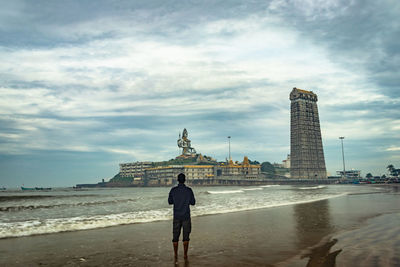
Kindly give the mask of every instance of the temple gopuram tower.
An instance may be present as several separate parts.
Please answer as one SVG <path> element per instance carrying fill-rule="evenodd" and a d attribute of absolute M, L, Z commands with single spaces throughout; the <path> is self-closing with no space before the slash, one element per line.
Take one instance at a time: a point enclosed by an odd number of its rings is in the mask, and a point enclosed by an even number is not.
<path fill-rule="evenodd" d="M 294 87 L 290 94 L 291 106 L 291 161 L 290 174 L 291 172 L 291 178 L 298 179 L 325 179 L 327 178 L 321 134 L 318 111 L 317 104 L 317 95 L 310 91 L 302 90 Z"/>

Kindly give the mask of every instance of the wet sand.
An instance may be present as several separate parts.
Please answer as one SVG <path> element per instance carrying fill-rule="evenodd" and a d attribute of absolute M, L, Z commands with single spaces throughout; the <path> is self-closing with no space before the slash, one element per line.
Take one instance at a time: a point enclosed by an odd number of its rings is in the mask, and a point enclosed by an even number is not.
<path fill-rule="evenodd" d="M 386 193 L 367 194 L 351 195 L 304 204 L 192 218 L 193 229 L 190 242 L 189 261 L 185 263 L 183 259 L 183 249 L 181 243 L 179 249 L 179 266 L 334 266 L 335 262 L 339 266 L 398 266 L 400 262 L 399 258 L 400 242 L 400 196 L 398 188 L 389 186 Z M 174 266 L 171 240 L 172 236 L 172 221 L 162 221 L 160 222 L 127 225 L 91 230 L 6 239 L 0 240 L 0 266 Z"/>

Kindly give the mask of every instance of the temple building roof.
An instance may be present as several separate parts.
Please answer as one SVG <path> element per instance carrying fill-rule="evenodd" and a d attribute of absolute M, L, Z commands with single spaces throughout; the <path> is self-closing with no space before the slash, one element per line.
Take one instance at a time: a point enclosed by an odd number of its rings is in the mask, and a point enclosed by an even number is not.
<path fill-rule="evenodd" d="M 314 91 L 309 91 L 302 89 L 300 89 L 295 87 L 292 89 L 297 90 L 299 90 L 297 91 L 307 94 L 309 94 L 316 95 L 312 92 Z"/>
<path fill-rule="evenodd" d="M 317 95 L 314 92 L 301 89 L 294 87 L 290 94 L 290 100 L 302 99 L 307 100 L 314 101 L 314 102 L 318 101 Z"/>

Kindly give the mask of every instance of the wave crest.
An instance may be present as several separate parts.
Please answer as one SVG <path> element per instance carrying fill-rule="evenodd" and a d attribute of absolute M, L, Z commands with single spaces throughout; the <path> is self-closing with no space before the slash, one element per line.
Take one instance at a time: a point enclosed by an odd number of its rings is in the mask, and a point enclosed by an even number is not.
<path fill-rule="evenodd" d="M 128 212 L 116 214 L 85 216 L 66 218 L 60 218 L 41 220 L 34 220 L 19 222 L 12 222 L 0 223 L 0 238 L 6 238 L 55 233 L 62 232 L 83 230 L 100 228 L 128 224 L 143 223 L 168 220 L 172 220 L 172 210 L 169 208 L 150 210 L 144 211 Z M 237 207 L 222 206 L 214 210 L 208 206 L 201 206 L 193 210 L 192 217 L 200 216 L 235 212 L 251 210 L 300 204 L 318 201 L 331 198 L 339 197 L 348 194 L 344 193 L 342 194 L 325 196 L 313 199 L 294 201 L 289 201 L 274 203 L 267 203 L 256 205 L 251 204 Z M 218 194 L 240 193 L 245 191 L 239 190 L 232 190 L 228 191 L 211 191 Z"/>
<path fill-rule="evenodd" d="M 77 194 L 73 194 L 75 195 L 14 195 L 4 196 L 0 196 L 0 202 L 9 201 L 20 201 L 34 199 L 46 199 L 50 198 L 54 199 L 65 198 L 84 197 L 96 197 L 99 195 L 91 194 L 81 194 L 83 195 Z"/>
<path fill-rule="evenodd" d="M 264 189 L 260 187 L 256 187 L 258 188 L 247 188 L 242 190 L 249 191 L 262 190 Z"/>
<path fill-rule="evenodd" d="M 25 210 L 46 209 L 65 207 L 71 207 L 88 206 L 92 206 L 109 204 L 125 202 L 133 202 L 138 201 L 135 199 L 122 199 L 118 200 L 105 201 L 89 202 L 84 202 L 65 204 L 44 205 L 26 205 L 16 206 L 0 207 L 0 212 L 15 212 Z"/>
<path fill-rule="evenodd" d="M 244 191 L 242 190 L 227 190 L 223 191 L 205 191 L 209 194 L 229 194 L 240 193 L 244 193 Z"/>
<path fill-rule="evenodd" d="M 326 186 L 318 185 L 318 186 L 305 187 L 301 187 L 297 189 L 306 190 L 312 190 L 326 188 Z"/>
<path fill-rule="evenodd" d="M 71 218 L 61 218 L 42 220 L 44 221 L 35 220 L 20 222 L 16 222 L 0 223 L 0 238 L 4 238 L 25 236 L 64 232 L 82 230 L 101 228 L 119 225 L 150 222 L 163 220 L 167 220 L 172 218 L 170 209 L 162 209 L 157 210 L 123 213 L 117 214 L 73 217 Z"/>

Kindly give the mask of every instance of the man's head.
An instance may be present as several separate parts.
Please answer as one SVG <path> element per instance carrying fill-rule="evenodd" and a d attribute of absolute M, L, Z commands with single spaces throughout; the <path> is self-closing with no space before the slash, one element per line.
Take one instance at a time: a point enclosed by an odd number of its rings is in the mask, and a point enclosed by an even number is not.
<path fill-rule="evenodd" d="M 181 173 L 178 175 L 178 179 L 179 183 L 183 184 L 183 182 L 184 184 L 186 179 L 185 178 L 185 174 Z"/>

